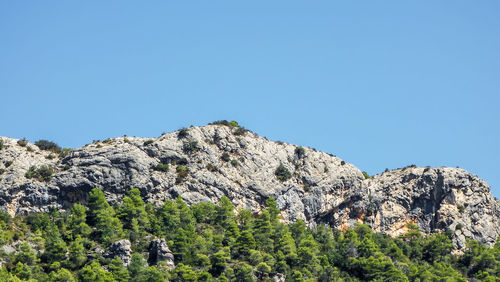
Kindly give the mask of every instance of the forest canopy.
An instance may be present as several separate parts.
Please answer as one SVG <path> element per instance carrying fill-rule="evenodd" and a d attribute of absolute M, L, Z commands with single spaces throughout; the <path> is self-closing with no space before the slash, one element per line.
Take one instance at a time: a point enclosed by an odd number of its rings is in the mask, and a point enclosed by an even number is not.
<path fill-rule="evenodd" d="M 95 188 L 90 191 L 88 205 L 74 204 L 72 210 L 32 214 L 12 218 L 7 212 L 0 212 L 0 281 L 272 281 L 273 277 L 291 281 L 363 281 L 367 280 L 386 281 L 463 281 L 473 278 L 489 281 L 497 281 L 500 276 L 500 242 L 490 248 L 471 240 L 463 254 L 454 254 L 452 242 L 446 233 L 423 235 L 415 225 L 410 225 L 407 233 L 397 238 L 374 232 L 367 225 L 357 224 L 348 230 L 337 230 L 324 225 L 309 229 L 301 219 L 290 224 L 280 223 L 280 213 L 275 200 L 271 197 L 266 200 L 266 208 L 257 214 L 245 209 L 235 213 L 233 203 L 226 197 L 222 197 L 218 204 L 204 203 L 189 206 L 180 198 L 166 201 L 159 207 L 144 203 L 139 189 L 131 189 L 119 204 L 110 205 L 100 189 Z M 163 262 L 152 264 L 149 255 L 150 243 L 155 238 L 164 239 L 173 255 L 175 269 Z M 119 257 L 108 257 L 103 255 L 115 242 L 126 239 L 130 244 L 131 251 L 128 265 Z"/>

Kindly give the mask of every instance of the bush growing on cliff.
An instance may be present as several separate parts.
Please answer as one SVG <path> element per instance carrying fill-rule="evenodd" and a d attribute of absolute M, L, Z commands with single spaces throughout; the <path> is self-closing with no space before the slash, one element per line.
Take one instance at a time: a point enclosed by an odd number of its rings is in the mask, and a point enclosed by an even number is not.
<path fill-rule="evenodd" d="M 59 154 L 60 159 L 61 158 L 64 158 L 70 154 L 73 150 L 74 149 L 68 148 L 63 148 Z"/>
<path fill-rule="evenodd" d="M 189 140 L 185 142 L 184 141 L 183 147 L 183 151 L 186 153 L 190 153 L 197 152 L 199 149 L 198 142 L 194 140 Z"/>
<path fill-rule="evenodd" d="M 17 144 L 22 147 L 26 147 L 28 143 L 28 141 L 24 138 L 19 140 L 18 139 Z"/>
<path fill-rule="evenodd" d="M 305 155 L 305 149 L 303 147 L 299 146 L 295 148 L 295 155 L 300 159 L 304 157 Z"/>
<path fill-rule="evenodd" d="M 291 174 L 289 170 L 281 163 L 277 169 L 275 170 L 275 174 L 279 181 L 285 181 L 291 178 Z"/>
<path fill-rule="evenodd" d="M 245 134 L 248 130 L 243 127 L 239 126 L 234 130 L 233 134 L 237 136 L 240 136 Z"/>
<path fill-rule="evenodd" d="M 234 121 L 221 120 L 217 120 L 219 121 L 215 121 L 211 123 L 208 124 L 213 125 L 222 125 L 232 127 L 238 127 L 238 122 L 237 122 L 233 120 Z"/>
<path fill-rule="evenodd" d="M 1 138 L 0 140 L 0 150 L 2 150 L 4 146 L 4 142 Z"/>
<path fill-rule="evenodd" d="M 147 146 L 154 143 L 154 140 L 150 139 L 148 140 L 147 140 L 143 142 L 143 146 Z"/>
<path fill-rule="evenodd" d="M 221 159 L 225 162 L 229 162 L 231 159 L 229 153 L 225 152 L 221 155 Z"/>
<path fill-rule="evenodd" d="M 169 170 L 169 165 L 167 164 L 162 163 L 158 163 L 154 168 L 154 170 L 164 172 L 168 172 Z"/>
<path fill-rule="evenodd" d="M 25 174 L 25 177 L 29 179 L 33 178 L 38 180 L 41 181 L 49 181 L 51 178 L 53 173 L 53 169 L 51 167 L 44 165 L 43 165 L 38 168 L 35 166 L 31 166 Z"/>
<path fill-rule="evenodd" d="M 183 165 L 177 165 L 176 170 L 177 173 L 176 184 L 179 184 L 183 182 L 188 175 L 189 173 L 189 171 L 187 167 Z"/>
<path fill-rule="evenodd" d="M 62 150 L 62 148 L 54 142 L 42 139 L 35 142 L 34 144 L 42 150 L 51 151 L 56 153 L 60 153 Z"/>
<path fill-rule="evenodd" d="M 187 128 L 181 128 L 178 132 L 177 136 L 179 140 L 180 139 L 188 137 L 188 135 L 189 133 Z"/>

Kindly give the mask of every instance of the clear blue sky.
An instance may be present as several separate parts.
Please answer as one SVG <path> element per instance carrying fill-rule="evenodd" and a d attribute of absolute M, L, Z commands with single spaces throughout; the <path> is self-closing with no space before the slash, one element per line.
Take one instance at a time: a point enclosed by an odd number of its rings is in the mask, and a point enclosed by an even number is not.
<path fill-rule="evenodd" d="M 495 195 L 500 197 L 500 126 L 500 1 L 332 1 L 6 1 L 0 1 L 0 135 L 31 140 L 50 139 L 66 147 L 77 147 L 98 139 L 120 136 L 156 136 L 188 125 L 202 125 L 218 119 L 234 119 L 262 136 L 310 147 L 335 154 L 371 174 L 411 164 L 419 165 L 463 167 L 489 182 Z"/>

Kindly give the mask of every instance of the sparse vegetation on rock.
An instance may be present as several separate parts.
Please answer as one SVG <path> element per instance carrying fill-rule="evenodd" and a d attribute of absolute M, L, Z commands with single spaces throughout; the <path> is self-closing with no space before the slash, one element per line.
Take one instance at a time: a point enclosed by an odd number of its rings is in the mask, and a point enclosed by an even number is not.
<path fill-rule="evenodd" d="M 176 180 L 176 184 L 178 184 L 182 183 L 189 174 L 189 170 L 186 166 L 182 165 L 177 165 L 176 170 L 177 176 Z"/>
<path fill-rule="evenodd" d="M 225 162 L 229 162 L 231 158 L 230 157 L 229 153 L 225 152 L 224 152 L 221 157 L 221 161 L 222 160 Z"/>
<path fill-rule="evenodd" d="M 23 138 L 23 139 L 18 140 L 17 143 L 18 145 L 22 147 L 26 147 L 28 143 L 28 142 L 27 140 Z"/>
<path fill-rule="evenodd" d="M 282 164 L 280 164 L 278 168 L 275 170 L 275 174 L 278 180 L 283 181 L 285 181 L 291 178 L 292 175 L 291 174 L 289 170 Z"/>
<path fill-rule="evenodd" d="M 303 147 L 299 146 L 295 148 L 295 155 L 300 159 L 304 157 L 305 155 L 305 149 Z"/>
<path fill-rule="evenodd" d="M 169 165 L 167 164 L 162 163 L 158 163 L 154 168 L 154 170 L 164 172 L 168 172 L 169 170 Z"/>
<path fill-rule="evenodd" d="M 188 137 L 188 129 L 186 128 L 181 128 L 178 132 L 177 137 L 180 139 Z"/>
<path fill-rule="evenodd" d="M 231 121 L 223 120 L 217 120 L 219 121 L 215 121 L 209 124 L 212 125 L 222 125 L 232 127 L 239 127 L 238 122 L 234 121 L 235 120 Z"/>
<path fill-rule="evenodd" d="M 198 142 L 194 140 L 187 140 L 187 141 L 183 143 L 183 147 L 182 147 L 184 152 L 189 153 L 197 152 L 200 149 L 198 145 Z"/>
<path fill-rule="evenodd" d="M 154 143 L 154 140 L 150 139 L 145 141 L 144 141 L 143 145 L 146 146 Z"/>
<path fill-rule="evenodd" d="M 369 173 L 366 173 L 364 170 L 362 173 L 365 179 L 369 179 L 371 177 L 367 174 Z"/>
<path fill-rule="evenodd" d="M 47 165 L 43 165 L 37 168 L 36 166 L 31 166 L 25 174 L 25 177 L 29 179 L 31 178 L 36 179 L 40 181 L 49 181 L 51 178 L 53 173 L 53 169 Z"/>

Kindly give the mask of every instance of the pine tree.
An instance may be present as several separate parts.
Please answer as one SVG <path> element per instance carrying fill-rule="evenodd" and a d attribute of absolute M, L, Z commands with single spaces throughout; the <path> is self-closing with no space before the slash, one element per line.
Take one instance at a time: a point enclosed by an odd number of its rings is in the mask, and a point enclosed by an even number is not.
<path fill-rule="evenodd" d="M 92 232 L 91 228 L 87 225 L 86 221 L 87 213 L 86 215 L 87 208 L 80 204 L 76 203 L 72 207 L 71 213 L 68 220 L 68 228 L 70 233 L 74 238 L 77 236 L 87 237 Z"/>
<path fill-rule="evenodd" d="M 250 250 L 255 249 L 256 245 L 255 240 L 253 236 L 251 231 L 247 230 L 246 230 L 242 232 L 241 232 L 237 239 L 235 243 L 236 257 L 248 257 Z"/>
<path fill-rule="evenodd" d="M 110 206 L 106 200 L 103 192 L 99 188 L 95 188 L 91 190 L 90 195 L 89 205 L 90 209 L 90 221 L 95 228 L 94 232 L 95 236 L 99 239 L 99 241 L 106 245 L 109 244 L 123 236 L 122 225 L 121 221 L 117 218 L 114 209 Z"/>
<path fill-rule="evenodd" d="M 75 269 L 79 268 L 86 263 L 87 259 L 87 255 L 85 249 L 83 245 L 83 241 L 81 237 L 77 236 L 75 240 L 70 244 L 69 249 L 69 266 L 71 269 Z"/>
<path fill-rule="evenodd" d="M 94 260 L 94 261 L 89 264 L 88 264 L 79 271 L 79 277 L 82 282 L 107 281 L 114 281 L 113 277 L 111 273 L 103 269 L 100 264 L 97 260 Z"/>
<path fill-rule="evenodd" d="M 141 197 L 139 189 L 135 188 L 129 189 L 128 195 L 123 197 L 122 201 L 122 205 L 118 208 L 118 216 L 124 223 L 124 228 L 133 229 L 133 225 L 132 223 L 135 218 L 139 227 L 143 230 L 147 229 L 149 225 L 148 218 L 145 210 L 145 206 L 144 202 Z"/>
<path fill-rule="evenodd" d="M 54 282 L 76 282 L 76 280 L 75 278 L 70 271 L 64 268 L 61 268 L 56 271 L 53 271 L 49 274 L 48 279 L 49 281 Z"/>
<path fill-rule="evenodd" d="M 130 277 L 129 272 L 125 266 L 124 267 L 122 260 L 118 257 L 114 257 L 109 264 L 108 268 L 111 273 L 112 273 L 113 277 L 116 281 L 121 282 L 129 281 Z"/>
<path fill-rule="evenodd" d="M 35 252 L 27 242 L 23 242 L 20 246 L 20 249 L 15 258 L 14 263 L 21 262 L 29 266 L 31 266 L 35 265 L 38 261 L 38 259 Z"/>

